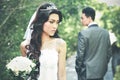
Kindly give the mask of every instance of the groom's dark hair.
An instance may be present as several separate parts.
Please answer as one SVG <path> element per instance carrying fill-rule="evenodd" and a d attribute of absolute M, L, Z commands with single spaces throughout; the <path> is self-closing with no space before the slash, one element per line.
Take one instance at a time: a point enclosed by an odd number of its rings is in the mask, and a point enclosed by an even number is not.
<path fill-rule="evenodd" d="M 83 13 L 88 17 L 91 17 L 94 22 L 95 16 L 95 10 L 94 9 L 90 7 L 87 7 L 83 9 L 82 12 Z"/>

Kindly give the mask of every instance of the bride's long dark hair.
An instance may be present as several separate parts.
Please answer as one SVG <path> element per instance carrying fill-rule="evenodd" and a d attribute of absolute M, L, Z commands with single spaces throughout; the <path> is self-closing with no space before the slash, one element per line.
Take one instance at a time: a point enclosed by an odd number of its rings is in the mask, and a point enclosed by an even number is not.
<path fill-rule="evenodd" d="M 39 65 L 40 67 L 39 56 L 41 55 L 41 51 L 40 51 L 42 44 L 42 39 L 41 38 L 43 30 L 43 26 L 46 21 L 48 21 L 49 15 L 53 13 L 60 15 L 59 16 L 59 22 L 63 21 L 62 20 L 62 14 L 61 13 L 56 7 L 53 3 L 45 3 L 41 5 L 37 10 L 37 12 L 35 18 L 32 23 L 31 25 L 33 25 L 33 31 L 31 35 L 30 45 L 28 45 L 28 51 L 27 55 L 30 59 L 34 59 L 36 63 L 36 67 L 37 71 L 36 72 L 33 76 L 34 76 L 34 80 L 36 78 L 39 73 L 40 70 Z M 59 38 L 58 33 L 58 29 L 53 36 L 50 37 L 52 37 Z"/>

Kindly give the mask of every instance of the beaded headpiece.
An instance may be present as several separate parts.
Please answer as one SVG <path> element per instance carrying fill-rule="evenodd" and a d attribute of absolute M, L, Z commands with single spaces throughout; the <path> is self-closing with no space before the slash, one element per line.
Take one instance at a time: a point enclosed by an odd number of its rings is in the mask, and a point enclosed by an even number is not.
<path fill-rule="evenodd" d="M 45 8 L 47 9 L 39 9 L 42 10 L 47 10 L 56 9 L 57 11 L 57 7 L 52 3 L 50 3 L 52 4 L 47 7 Z"/>
<path fill-rule="evenodd" d="M 57 9 L 56 6 L 55 6 L 51 5 L 53 6 L 49 6 L 45 9 Z"/>

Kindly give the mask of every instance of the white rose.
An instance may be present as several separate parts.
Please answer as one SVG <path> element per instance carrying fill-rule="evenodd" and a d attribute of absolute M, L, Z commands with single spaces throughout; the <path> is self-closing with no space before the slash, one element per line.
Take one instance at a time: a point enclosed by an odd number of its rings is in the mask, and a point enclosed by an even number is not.
<path fill-rule="evenodd" d="M 10 69 L 17 74 L 16 75 L 20 74 L 19 73 L 19 71 L 25 71 L 27 73 L 31 72 L 33 67 L 35 67 L 35 63 L 33 63 L 30 59 L 26 57 L 19 56 L 14 58 L 6 65 L 7 69 Z"/>

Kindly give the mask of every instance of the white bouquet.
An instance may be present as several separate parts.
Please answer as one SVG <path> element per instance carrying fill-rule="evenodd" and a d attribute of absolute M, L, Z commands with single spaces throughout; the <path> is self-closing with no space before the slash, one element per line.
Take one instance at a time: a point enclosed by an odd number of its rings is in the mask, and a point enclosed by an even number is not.
<path fill-rule="evenodd" d="M 14 74 L 16 76 L 23 77 L 24 76 L 25 78 L 25 75 L 30 74 L 30 73 L 35 66 L 36 66 L 35 63 L 31 62 L 33 61 L 31 60 L 30 59 L 26 57 L 19 56 L 14 58 L 6 65 L 6 66 L 8 70 L 11 70 Z"/>

